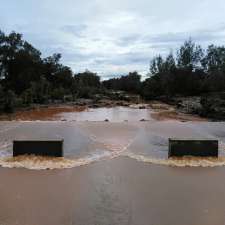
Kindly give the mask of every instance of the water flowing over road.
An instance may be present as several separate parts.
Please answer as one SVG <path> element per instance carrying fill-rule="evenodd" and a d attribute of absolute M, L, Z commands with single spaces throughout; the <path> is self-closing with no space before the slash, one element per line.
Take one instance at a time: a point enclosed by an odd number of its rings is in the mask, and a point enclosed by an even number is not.
<path fill-rule="evenodd" d="M 90 163 L 104 159 L 117 157 L 122 155 L 133 158 L 139 161 L 166 165 L 179 166 L 221 166 L 225 165 L 225 127 L 225 123 L 219 122 L 193 122 L 165 121 L 156 121 L 153 120 L 145 122 L 88 122 L 54 121 L 44 122 L 40 121 L 20 122 L 1 122 L 0 125 L 0 163 L 2 166 L 15 167 L 39 168 L 38 163 L 40 163 L 40 168 L 69 168 Z M 181 160 L 167 160 L 168 148 L 168 139 L 173 137 L 180 138 L 194 138 L 219 139 L 219 159 L 214 159 L 210 158 L 204 159 L 199 159 L 185 158 Z M 25 157 L 12 160 L 9 156 L 12 156 L 12 140 L 27 140 L 38 139 L 42 140 L 51 139 L 60 139 L 64 138 L 64 151 L 65 159 L 60 163 L 57 161 L 48 165 L 50 159 L 40 158 L 34 161 L 32 157 Z M 36 164 L 32 164 L 33 160 Z"/>
<path fill-rule="evenodd" d="M 225 168 L 225 122 L 219 122 L 171 120 L 156 120 L 151 116 L 152 111 L 147 109 L 118 108 L 112 109 L 99 109 L 81 112 L 69 112 L 61 114 L 52 121 L 0 121 L 0 175 L 1 179 L 0 190 L 0 224 L 11 225 L 33 225 L 37 224 L 48 225 L 129 225 L 153 225 L 157 224 L 166 225 L 192 224 L 217 225 L 223 224 L 225 220 L 224 212 L 225 192 L 224 172 Z M 219 158 L 196 158 L 168 159 L 168 141 L 170 137 L 183 138 L 202 138 L 219 140 Z M 63 139 L 65 158 L 55 158 L 31 156 L 12 157 L 12 140 L 33 139 Z M 103 122 L 106 118 L 109 122 Z"/>

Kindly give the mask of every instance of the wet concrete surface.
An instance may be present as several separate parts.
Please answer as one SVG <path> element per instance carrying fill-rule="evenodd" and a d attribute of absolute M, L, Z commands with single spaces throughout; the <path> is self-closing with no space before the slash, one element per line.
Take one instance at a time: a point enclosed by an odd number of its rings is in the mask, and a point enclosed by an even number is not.
<path fill-rule="evenodd" d="M 27 168 L 35 163 L 35 171 L 22 168 L 0 168 L 0 224 L 9 225 L 34 225 L 38 224 L 47 225 L 74 225 L 170 225 L 197 225 L 201 224 L 208 225 L 220 225 L 225 223 L 225 160 L 224 156 L 225 146 L 225 122 L 199 122 L 161 121 L 152 120 L 145 122 L 132 121 L 108 122 L 40 121 L 10 121 L 0 122 L 0 153 L 1 157 L 12 155 L 12 139 L 45 139 L 64 138 L 65 157 L 72 160 L 82 159 L 88 163 L 77 164 L 72 169 L 40 170 L 38 160 L 26 162 Z M 168 144 L 168 137 L 185 138 L 200 138 L 219 139 L 219 155 L 221 159 L 221 165 L 211 160 L 209 166 L 220 165 L 220 167 L 193 167 L 189 162 L 189 167 L 173 167 L 167 162 Z M 19 163 L 23 168 L 23 159 Z"/>

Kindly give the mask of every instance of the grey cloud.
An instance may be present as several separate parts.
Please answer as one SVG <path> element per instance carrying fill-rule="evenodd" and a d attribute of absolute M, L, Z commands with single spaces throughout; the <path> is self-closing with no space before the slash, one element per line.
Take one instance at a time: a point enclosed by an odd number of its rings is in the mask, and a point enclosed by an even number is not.
<path fill-rule="evenodd" d="M 15 30 L 24 34 L 24 38 L 33 44 L 34 46 L 42 51 L 44 56 L 57 52 L 62 53 L 62 60 L 65 65 L 71 65 L 75 71 L 89 68 L 94 71 L 98 71 L 105 77 L 120 75 L 126 73 L 130 70 L 147 71 L 150 58 L 156 54 L 165 54 L 174 49 L 178 48 L 184 41 L 190 37 L 199 44 L 205 46 L 210 43 L 223 44 L 225 29 L 224 16 L 225 6 L 225 2 L 221 0 L 207 0 L 201 1 L 191 0 L 187 1 L 173 0 L 168 1 L 162 0 L 155 1 L 153 0 L 116 0 L 112 1 L 100 0 L 84 0 L 80 1 L 68 0 L 63 1 L 45 0 L 28 0 L 14 1 L 2 0 L 1 4 L 2 8 L 0 19 L 0 27 L 6 31 Z"/>
<path fill-rule="evenodd" d="M 85 37 L 82 34 L 83 30 L 84 32 L 87 27 L 87 25 L 83 24 L 78 24 L 76 25 L 66 25 L 62 27 L 61 28 L 62 31 L 72 34 L 77 37 Z"/>
<path fill-rule="evenodd" d="M 125 46 L 132 45 L 138 42 L 138 40 L 142 39 L 141 38 L 140 35 L 136 34 L 131 35 L 127 36 L 126 36 L 119 38 L 116 42 L 117 45 L 121 46 Z"/>
<path fill-rule="evenodd" d="M 96 64 L 111 64 L 119 66 L 120 65 L 128 65 L 132 63 L 133 64 L 143 64 L 149 61 L 150 60 L 150 56 L 141 52 L 130 52 L 122 54 L 117 54 L 110 57 L 105 58 L 101 57 L 98 58 L 97 54 L 95 57 L 95 59 L 93 62 Z"/>
<path fill-rule="evenodd" d="M 225 25 L 222 24 L 222 25 L 217 26 L 210 29 L 204 29 L 192 30 L 185 32 L 175 32 L 163 33 L 156 35 L 149 36 L 145 36 L 142 41 L 144 42 L 166 44 L 176 44 L 184 41 L 188 39 L 188 38 L 192 38 L 193 40 L 201 42 L 207 41 L 213 41 L 224 38 L 224 36 L 220 33 L 225 31 Z"/>
<path fill-rule="evenodd" d="M 138 64 L 143 64 L 149 61 L 150 59 L 150 58 L 149 54 L 148 54 L 141 52 L 129 52 L 125 54 L 123 54 L 119 57 L 124 59 L 124 60 L 127 64 L 131 63 Z"/>

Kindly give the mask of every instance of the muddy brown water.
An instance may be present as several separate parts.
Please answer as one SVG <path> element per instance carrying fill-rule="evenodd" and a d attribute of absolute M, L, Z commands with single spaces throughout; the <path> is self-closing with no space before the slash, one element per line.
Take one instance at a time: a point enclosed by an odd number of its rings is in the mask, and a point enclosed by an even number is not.
<path fill-rule="evenodd" d="M 42 171 L 21 169 L 9 169 L 1 168 L 0 171 L 1 182 L 0 187 L 0 218 L 1 224 L 12 225 L 18 224 L 25 225 L 34 225 L 38 224 L 47 225 L 93 225 L 97 224 L 106 225 L 153 225 L 157 224 L 164 225 L 197 225 L 201 224 L 208 225 L 219 225 L 224 224 L 225 218 L 224 208 L 225 204 L 225 167 L 207 168 L 188 168 L 166 167 L 158 165 L 141 163 L 127 158 L 120 157 L 115 159 L 98 162 L 85 166 L 63 170 Z"/>
<path fill-rule="evenodd" d="M 64 151 L 65 157 L 72 159 L 82 159 L 91 161 L 98 160 L 107 156 L 122 155 L 126 154 L 138 159 L 141 160 L 140 156 L 146 161 L 151 161 L 151 159 L 159 159 L 166 160 L 168 153 L 168 138 L 194 138 L 219 139 L 219 154 L 220 158 L 225 157 L 225 123 L 221 122 L 190 122 L 168 121 L 130 122 L 117 122 L 113 123 L 103 122 L 65 122 L 61 121 L 23 122 L 0 122 L 0 156 L 12 156 L 12 140 L 27 140 L 38 139 L 42 140 L 51 139 L 64 139 Z"/>
<path fill-rule="evenodd" d="M 80 121 L 74 121 L 76 116 L 72 114 L 65 115 L 68 121 L 0 121 L 0 164 L 4 167 L 0 167 L 0 224 L 11 225 L 17 224 L 26 225 L 34 225 L 38 224 L 47 225 L 57 224 L 70 225 L 154 225 L 174 225 L 179 224 L 190 225 L 220 225 L 225 223 L 225 178 L 225 122 L 201 122 L 195 121 L 183 122 L 174 120 L 160 121 L 154 120 L 148 111 L 137 111 L 129 112 L 129 118 L 124 111 L 115 113 L 109 112 L 102 114 L 97 110 L 93 120 L 87 122 L 85 113 Z M 187 138 L 200 138 L 219 139 L 219 160 L 208 159 L 202 160 L 185 159 L 177 161 L 167 159 L 168 143 L 168 137 Z M 21 159 L 11 160 L 12 150 L 12 139 L 64 139 L 65 159 L 55 161 L 51 159 L 26 157 Z M 146 112 L 150 120 L 146 122 L 138 122 Z M 107 116 L 113 121 L 109 122 L 97 121 Z M 104 115 L 100 119 L 97 115 Z M 125 123 L 124 118 L 129 119 Z M 47 168 L 54 170 L 42 170 Z"/>

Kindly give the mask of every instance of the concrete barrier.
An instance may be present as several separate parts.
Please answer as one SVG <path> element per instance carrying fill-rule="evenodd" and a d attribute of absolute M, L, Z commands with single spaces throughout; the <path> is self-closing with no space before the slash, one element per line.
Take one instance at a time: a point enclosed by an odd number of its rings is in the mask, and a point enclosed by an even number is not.
<path fill-rule="evenodd" d="M 168 157 L 176 157 L 189 156 L 208 157 L 218 157 L 218 140 L 187 140 L 173 139 L 169 139 L 169 148 Z"/>
<path fill-rule="evenodd" d="M 45 141 L 41 140 L 15 140 L 13 143 L 13 156 L 26 155 L 31 155 L 46 156 L 59 157 L 63 157 L 63 140 L 49 140 Z"/>

